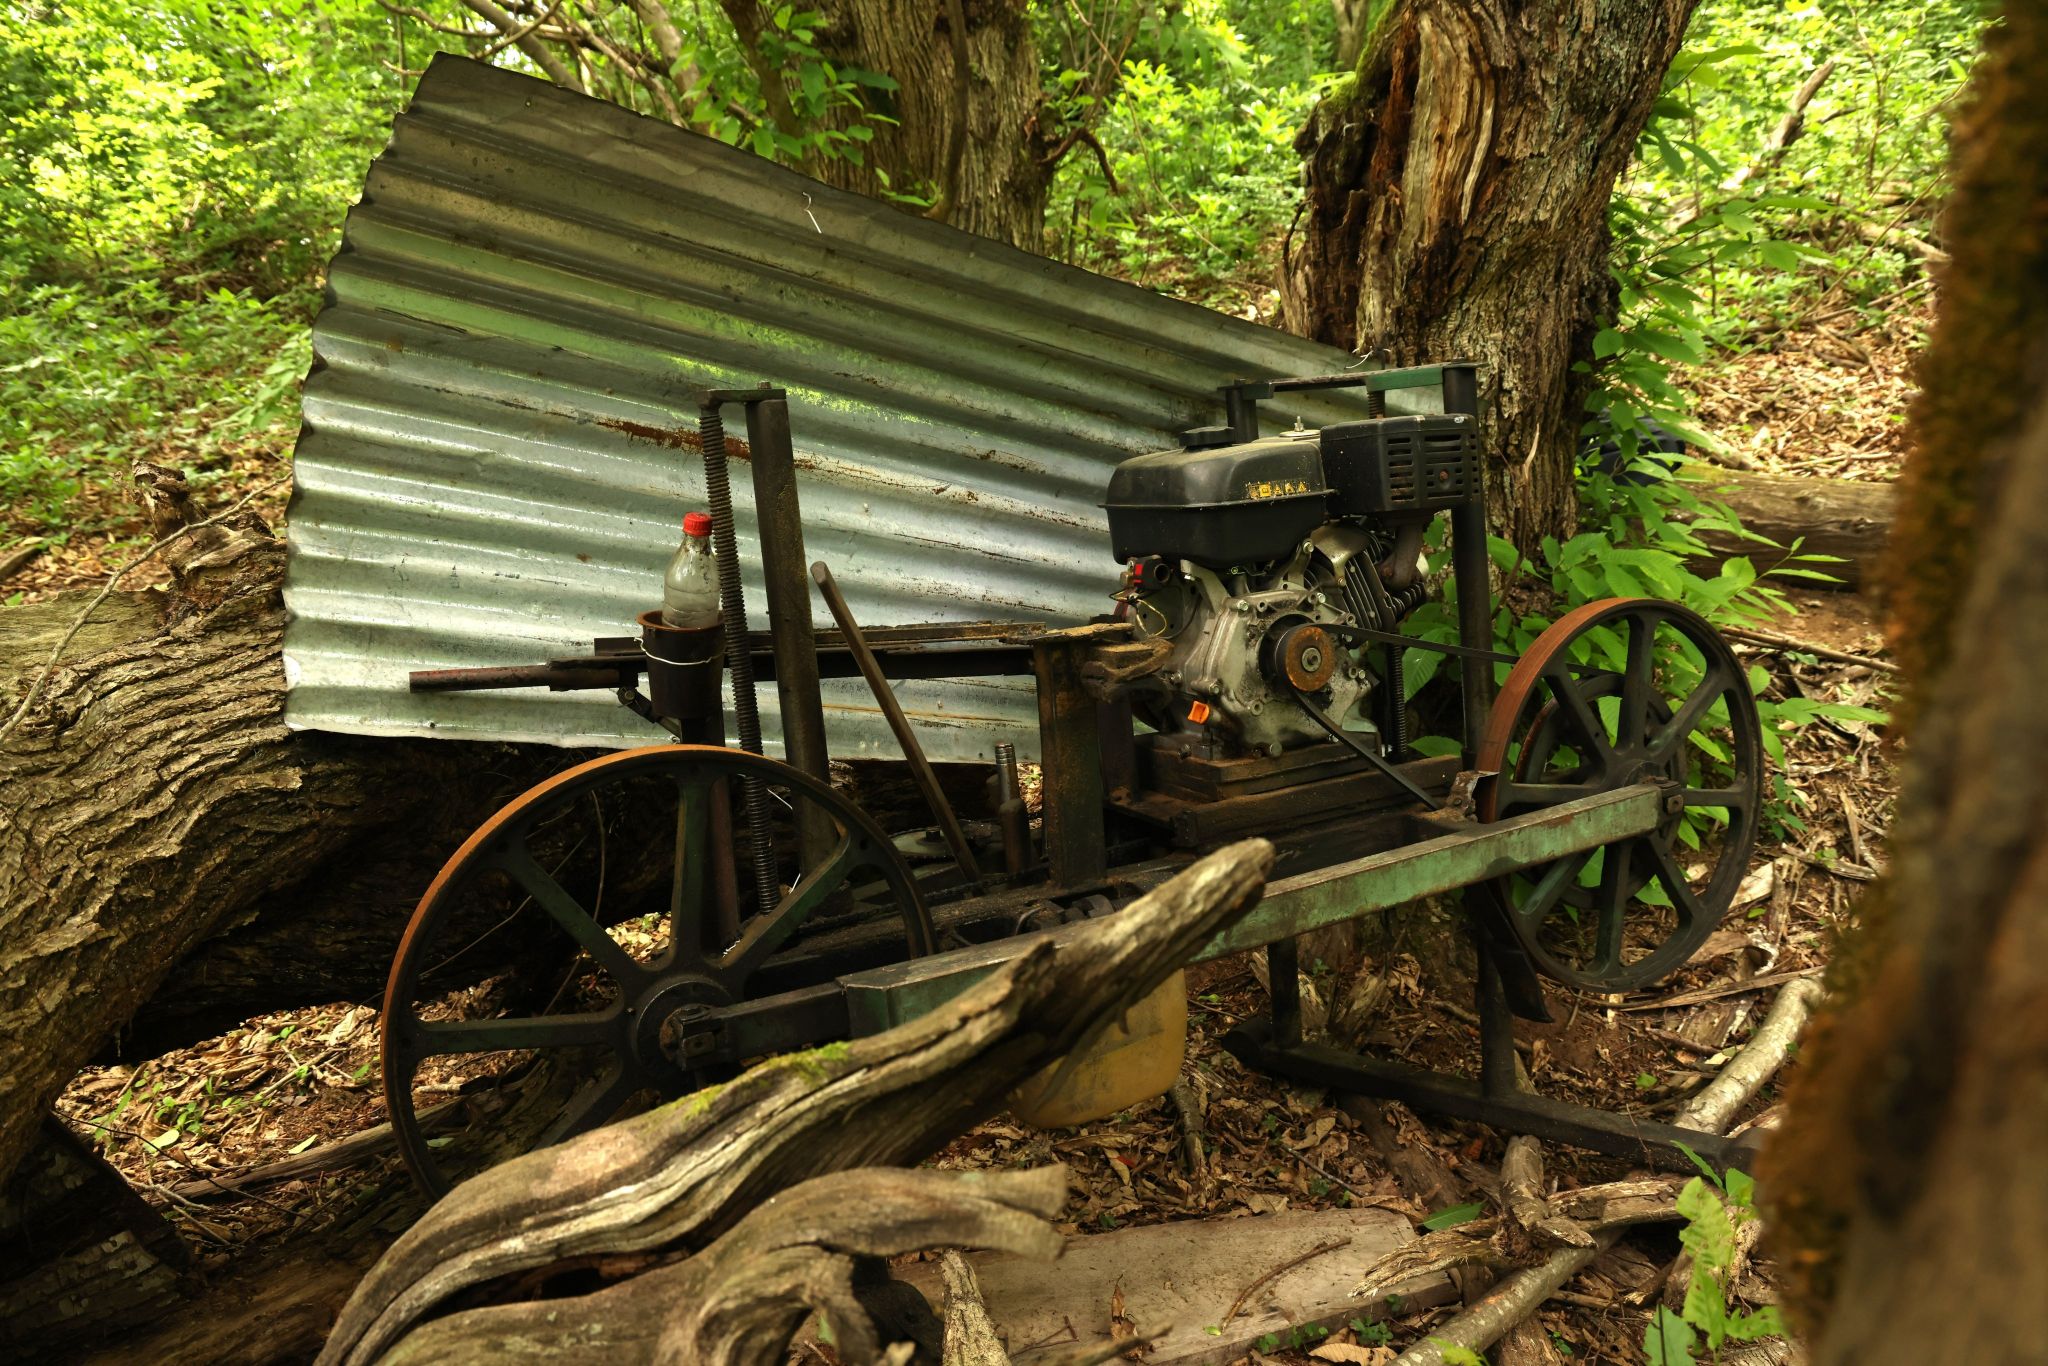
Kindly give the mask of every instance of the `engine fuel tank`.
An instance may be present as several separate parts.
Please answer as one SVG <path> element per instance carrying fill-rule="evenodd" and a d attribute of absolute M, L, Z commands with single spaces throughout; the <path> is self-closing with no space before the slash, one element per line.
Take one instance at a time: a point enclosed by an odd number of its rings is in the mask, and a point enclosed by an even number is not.
<path fill-rule="evenodd" d="M 1105 502 L 1115 558 L 1126 561 L 1152 555 L 1221 569 L 1285 557 L 1329 517 L 1329 501 L 1316 432 L 1306 431 L 1217 448 L 1167 451 L 1134 457 L 1119 464 L 1111 474 Z"/>

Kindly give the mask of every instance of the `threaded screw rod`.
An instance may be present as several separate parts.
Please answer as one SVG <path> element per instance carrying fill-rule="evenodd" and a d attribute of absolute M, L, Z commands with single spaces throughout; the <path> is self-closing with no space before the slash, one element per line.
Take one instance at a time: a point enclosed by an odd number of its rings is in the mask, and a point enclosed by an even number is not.
<path fill-rule="evenodd" d="M 713 535 L 727 667 L 731 679 L 740 748 L 758 755 L 763 752 L 756 684 L 751 657 L 750 636 L 740 572 L 722 411 L 719 404 L 707 403 L 699 408 L 699 435 Z M 760 914 L 772 912 L 781 897 L 775 870 L 772 818 L 767 789 L 758 778 L 748 775 L 740 778 L 755 880 L 755 900 Z"/>

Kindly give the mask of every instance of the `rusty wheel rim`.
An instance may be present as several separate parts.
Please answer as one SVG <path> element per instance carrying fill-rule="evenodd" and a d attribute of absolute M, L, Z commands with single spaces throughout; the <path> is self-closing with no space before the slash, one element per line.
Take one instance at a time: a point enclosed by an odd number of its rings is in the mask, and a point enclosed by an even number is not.
<path fill-rule="evenodd" d="M 749 984 L 763 964 L 834 896 L 857 882 L 880 884 L 902 922 L 909 956 L 932 952 L 933 928 L 908 868 L 874 821 L 828 785 L 773 759 L 721 747 L 665 745 L 620 752 L 574 766 L 519 795 L 480 826 L 444 865 L 419 902 L 392 962 L 382 1012 L 382 1081 L 397 1145 L 409 1170 L 431 1195 L 445 1194 L 453 1183 L 415 1104 L 414 1081 L 422 1063 L 436 1056 L 523 1053 L 563 1061 L 586 1074 L 530 1146 L 546 1146 L 603 1124 L 638 1094 L 670 1097 L 690 1091 L 700 1078 L 670 1061 L 661 1022 L 679 1010 L 713 1013 L 747 999 Z M 500 897 L 520 897 L 514 915 L 536 910 L 534 923 L 560 932 L 569 982 L 597 976 L 610 986 L 610 1000 L 597 1008 L 556 1011 L 562 984 L 539 1013 L 449 1021 L 424 1018 L 419 1008 L 437 970 L 475 948 L 450 940 L 454 912 L 488 878 L 501 883 Z M 533 849 L 536 835 L 587 800 L 597 805 L 598 829 L 605 823 L 600 795 L 636 790 L 674 795 L 672 840 L 650 881 L 667 883 L 663 941 L 636 957 L 616 938 L 603 910 L 607 856 L 600 861 L 593 906 Z M 829 814 L 839 839 L 821 864 L 801 870 L 772 913 L 750 917 L 729 937 L 714 928 L 715 806 L 743 775 L 787 792 Z M 658 809 L 651 818 L 666 832 L 669 821 Z"/>
<path fill-rule="evenodd" d="M 1479 790 L 1479 817 L 1490 822 L 1647 781 L 1663 786 L 1676 808 L 1655 830 L 1487 883 L 1507 928 L 1544 973 L 1571 987 L 1609 993 L 1645 988 L 1683 965 L 1714 930 L 1735 896 L 1754 844 L 1761 801 L 1762 754 L 1760 724 L 1741 664 L 1706 619 L 1677 604 L 1654 599 L 1607 599 L 1578 608 L 1550 626 L 1514 666 L 1491 712 L 1478 754 L 1479 768 L 1496 773 Z M 1689 849 L 1683 836 L 1689 810 L 1707 816 L 1712 837 Z M 1587 668 L 1574 661 L 1597 646 L 1612 654 L 1618 641 L 1621 668 Z"/>

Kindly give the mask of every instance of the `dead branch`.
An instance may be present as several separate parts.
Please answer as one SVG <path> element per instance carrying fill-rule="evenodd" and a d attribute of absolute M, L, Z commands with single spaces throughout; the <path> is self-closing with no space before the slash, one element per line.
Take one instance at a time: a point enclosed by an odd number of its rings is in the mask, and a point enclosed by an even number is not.
<path fill-rule="evenodd" d="M 1065 1199 L 1066 1170 L 1056 1166 L 1009 1173 L 867 1170 L 838 1172 L 803 1183 L 764 1203 L 697 1255 L 587 1295 L 473 1309 L 435 1320 L 408 1334 L 384 1360 L 387 1364 L 483 1362 L 530 1354 L 561 1363 L 690 1362 L 710 1366 L 781 1366 L 795 1332 L 813 1311 L 826 1317 L 842 1360 L 879 1362 L 887 1346 L 854 1289 L 855 1257 L 887 1257 L 954 1244 L 1046 1259 L 1058 1256 L 1064 1240 L 1050 1222 Z"/>
<path fill-rule="evenodd" d="M 1286 1272 L 1315 1258 L 1350 1245 L 1351 1240 L 1347 1237 L 1325 1243 L 1269 1269 L 1243 1288 L 1220 1322 L 1226 1325 L 1242 1310 L 1257 1290 Z"/>
<path fill-rule="evenodd" d="M 748 1211 L 798 1183 L 828 1172 L 920 1160 L 1000 1107 L 1024 1079 L 1072 1050 L 1102 1024 L 1130 1008 L 1257 900 L 1275 855 L 1271 843 L 1252 839 L 1212 854 L 1118 914 L 1039 938 L 1009 963 L 941 1009 L 883 1034 L 758 1064 L 731 1083 L 506 1163 L 460 1186 L 399 1240 L 356 1289 L 320 1360 L 328 1364 L 377 1360 L 456 1293 L 501 1277 L 610 1254 L 699 1252 L 736 1226 Z M 577 1315 L 555 1301 L 565 1326 Z"/>
<path fill-rule="evenodd" d="M 1726 1131 L 1738 1112 L 1784 1064 L 1799 1033 L 1824 994 L 1819 984 L 1809 978 L 1788 983 L 1751 1039 L 1705 1088 L 1683 1106 L 1674 1120 L 1680 1126 L 1718 1133 Z"/>
<path fill-rule="evenodd" d="M 1817 657 L 1864 666 L 1877 671 L 1892 673 L 1899 673 L 1899 666 L 1890 661 L 1834 649 L 1790 636 L 1748 628 L 1723 626 L 1719 628 L 1723 634 L 1734 638 L 1768 646 L 1811 654 Z"/>
<path fill-rule="evenodd" d="M 1192 1078 L 1185 1071 L 1168 1094 L 1176 1111 L 1182 1131 L 1183 1152 L 1190 1180 L 1200 1189 L 1207 1189 L 1209 1175 L 1203 1140 L 1205 1126 L 1201 1104 Z"/>
<path fill-rule="evenodd" d="M 530 32 L 520 33 L 522 25 L 493 0 L 461 0 L 465 6 L 492 25 L 500 35 L 518 34 L 513 41 L 520 51 L 530 59 L 555 83 L 578 93 L 585 93 L 586 85 L 580 76 L 563 63 L 537 34 Z"/>
<path fill-rule="evenodd" d="M 942 1274 L 945 1286 L 943 1366 L 1010 1366 L 1011 1360 L 988 1312 L 972 1268 L 958 1251 L 949 1248 L 942 1257 Z"/>
<path fill-rule="evenodd" d="M 1482 1351 L 1536 1311 L 1541 1304 L 1615 1241 L 1628 1224 L 1676 1216 L 1672 1205 L 1680 1182 L 1659 1178 L 1588 1188 L 1551 1202 L 1553 1213 L 1578 1214 L 1580 1208 L 1598 1203 L 1599 1217 L 1588 1222 L 1597 1231 L 1591 1246 L 1565 1248 L 1503 1280 L 1475 1305 L 1433 1330 L 1429 1338 L 1400 1355 L 1394 1366 L 1443 1366 L 1446 1346 Z M 1736 1113 L 1786 1060 L 1791 1045 L 1822 994 L 1817 983 L 1801 980 L 1788 985 L 1749 1044 L 1675 1118 L 1679 1125 L 1716 1133 L 1724 1132 Z"/>
<path fill-rule="evenodd" d="M 1729 982 L 1648 1001 L 1625 1003 L 1614 1008 L 1626 1012 L 1673 1009 L 1765 989 L 1792 982 L 1809 979 L 1823 970 L 1819 967 L 1811 967 L 1761 975 L 1741 981 Z"/>
<path fill-rule="evenodd" d="M 1490 1242 L 1490 1236 L 1499 1226 L 1498 1219 L 1486 1218 L 1450 1229 L 1427 1233 L 1414 1241 L 1382 1256 L 1370 1264 L 1350 1293 L 1356 1298 L 1377 1299 L 1398 1285 L 1429 1274 L 1475 1265 L 1497 1268 L 1508 1266 L 1507 1258 Z"/>
<path fill-rule="evenodd" d="M 1834 59 L 1828 59 L 1815 69 L 1796 90 L 1784 115 L 1760 148 L 1758 154 L 1717 187 L 1731 194 L 1742 190 L 1749 182 L 1776 168 L 1783 160 L 1789 148 L 1805 132 L 1805 110 L 1839 63 Z M 1673 221 L 1672 232 L 1682 232 L 1702 216 L 1704 207 L 1696 206 Z"/>
<path fill-rule="evenodd" d="M 1542 1195 L 1543 1161 L 1540 1142 L 1526 1134 L 1509 1139 L 1500 1167 L 1500 1200 L 1509 1217 L 1525 1230 L 1532 1230 L 1549 1217 L 1549 1208 Z"/>

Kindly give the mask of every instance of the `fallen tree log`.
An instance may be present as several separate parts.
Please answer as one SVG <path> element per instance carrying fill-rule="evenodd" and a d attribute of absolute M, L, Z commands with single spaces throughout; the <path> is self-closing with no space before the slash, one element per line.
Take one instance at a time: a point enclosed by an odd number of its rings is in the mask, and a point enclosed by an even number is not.
<path fill-rule="evenodd" d="M 128 1031 L 125 1043 L 145 1056 L 279 1006 L 375 996 L 417 892 L 466 832 L 514 793 L 579 756 L 555 749 L 293 734 L 283 724 L 281 545 L 259 545 L 203 593 L 112 594 L 44 678 L 51 645 L 79 619 L 78 598 L 0 612 L 0 691 L 12 708 L 40 681 L 38 699 L 0 743 L 0 1035 L 9 1041 L 8 1067 L 0 1068 L 0 1180 L 15 1169 L 51 1101 L 78 1068 Z"/>
<path fill-rule="evenodd" d="M 1746 529 L 1788 548 L 1799 542 L 1799 553 L 1838 556 L 1841 562 L 1786 566 L 1811 569 L 1833 576 L 1839 583 L 1800 579 L 1800 586 L 1854 590 L 1873 584 L 1892 522 L 1895 491 L 1890 483 L 1767 475 L 1695 466 L 1704 481 L 1703 491 L 1728 505 Z M 1760 574 L 1784 562 L 1786 552 L 1710 529 L 1700 536 L 1714 553 L 1714 563 L 1736 556 L 1748 556 Z"/>
<path fill-rule="evenodd" d="M 356 1289 L 320 1361 L 355 1364 L 413 1352 L 410 1335 L 428 1332 L 436 1360 L 489 1356 L 518 1306 L 467 1309 L 419 1328 L 459 1295 L 470 1304 L 513 1281 L 522 1300 L 554 1269 L 705 1254 L 757 1207 L 810 1178 L 863 1166 L 914 1163 L 998 1108 L 1024 1079 L 1082 1044 L 1178 969 L 1195 949 L 1257 902 L 1274 855 L 1270 843 L 1253 839 L 1212 854 L 1121 912 L 1035 945 L 945 1007 L 883 1034 L 759 1064 L 732 1082 L 492 1169 L 453 1190 L 392 1248 Z M 546 1301 L 551 1333 L 568 1334 L 605 1316 L 613 1289 Z M 626 1360 L 651 1359 L 653 1338 L 618 1345 Z"/>

